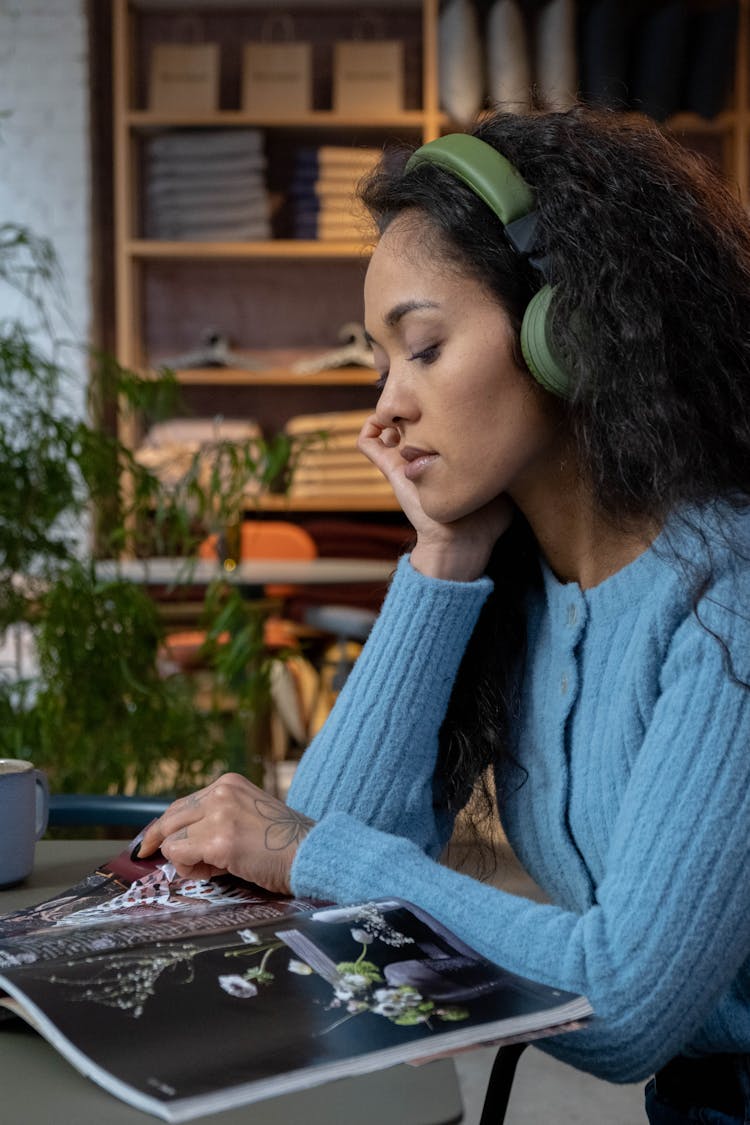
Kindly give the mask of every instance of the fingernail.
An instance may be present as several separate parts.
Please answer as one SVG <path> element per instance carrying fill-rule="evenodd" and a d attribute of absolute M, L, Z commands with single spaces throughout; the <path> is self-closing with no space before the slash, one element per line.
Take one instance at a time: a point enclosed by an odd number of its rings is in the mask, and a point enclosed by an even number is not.
<path fill-rule="evenodd" d="M 146 831 L 146 827 L 136 834 L 136 836 L 132 839 L 131 844 L 130 857 L 132 861 L 136 861 L 140 859 L 140 847 L 143 841 Z"/>

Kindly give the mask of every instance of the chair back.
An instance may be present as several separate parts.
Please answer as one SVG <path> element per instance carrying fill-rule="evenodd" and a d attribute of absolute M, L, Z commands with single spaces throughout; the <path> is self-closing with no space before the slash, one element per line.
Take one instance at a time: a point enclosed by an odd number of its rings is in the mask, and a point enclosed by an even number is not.
<path fill-rule="evenodd" d="M 73 826 L 78 827 L 141 827 L 164 812 L 169 804 L 169 800 L 135 795 L 107 795 L 78 793 L 74 794 L 51 794 L 49 806 L 49 827 Z"/>
<path fill-rule="evenodd" d="M 243 520 L 241 527 L 240 556 L 244 560 L 257 559 L 298 559 L 302 560 L 316 558 L 318 553 L 315 541 L 307 531 L 291 521 L 266 520 Z M 199 546 L 198 555 L 202 559 L 217 560 L 219 535 L 213 534 L 205 539 Z"/>

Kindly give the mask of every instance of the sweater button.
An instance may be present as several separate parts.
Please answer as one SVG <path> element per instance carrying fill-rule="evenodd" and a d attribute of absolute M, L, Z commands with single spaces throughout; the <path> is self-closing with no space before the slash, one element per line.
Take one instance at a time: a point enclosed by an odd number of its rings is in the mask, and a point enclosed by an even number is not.
<path fill-rule="evenodd" d="M 568 679 L 566 674 L 563 674 L 561 678 L 561 684 L 560 686 L 561 694 L 564 695 L 567 693 L 568 687 Z"/>
<path fill-rule="evenodd" d="M 575 604 L 571 603 L 568 607 L 567 614 L 567 624 L 572 627 L 577 621 L 577 608 Z"/>

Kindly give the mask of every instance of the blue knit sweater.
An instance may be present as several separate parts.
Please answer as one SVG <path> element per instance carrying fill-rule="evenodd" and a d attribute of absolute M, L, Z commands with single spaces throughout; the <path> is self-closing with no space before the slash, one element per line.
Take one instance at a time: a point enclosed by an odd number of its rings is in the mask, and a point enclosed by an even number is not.
<path fill-rule="evenodd" d="M 521 680 L 522 706 L 512 749 L 529 776 L 502 807 L 504 830 L 521 861 L 550 898 L 550 905 L 515 897 L 437 863 L 452 826 L 447 813 L 433 807 L 433 777 L 440 726 L 458 666 L 491 581 L 463 583 L 427 579 L 402 559 L 375 628 L 326 725 L 304 756 L 289 796 L 289 804 L 319 821 L 298 850 L 292 871 L 293 892 L 346 902 L 396 895 L 426 908 L 485 956 L 520 974 L 587 995 L 597 1015 L 588 1028 L 540 1044 L 560 1058 L 613 1082 L 641 1080 L 677 1053 L 750 1051 L 750 697 L 729 671 L 750 682 L 750 519 L 724 512 L 703 517 L 700 532 L 673 521 L 645 554 L 593 589 L 559 583 L 543 565 L 543 588 L 528 596 L 528 651 Z M 694 609 L 694 588 L 711 575 Z"/>

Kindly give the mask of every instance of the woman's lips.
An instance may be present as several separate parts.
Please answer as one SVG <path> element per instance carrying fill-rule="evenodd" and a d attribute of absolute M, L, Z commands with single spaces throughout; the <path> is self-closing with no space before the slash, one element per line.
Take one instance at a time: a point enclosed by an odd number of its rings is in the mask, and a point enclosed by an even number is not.
<path fill-rule="evenodd" d="M 412 447 L 404 447 L 401 451 L 401 455 L 407 463 L 405 467 L 404 474 L 406 478 L 412 481 L 416 480 L 438 457 L 437 453 L 433 451 L 419 449 Z"/>

